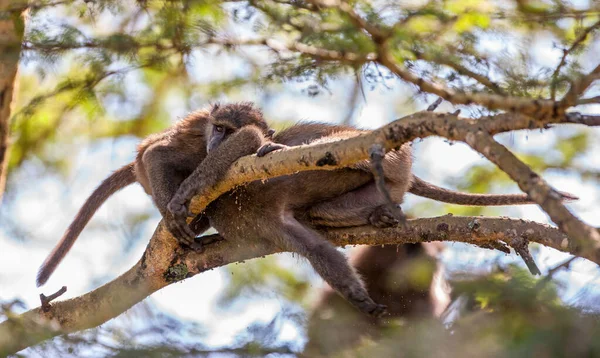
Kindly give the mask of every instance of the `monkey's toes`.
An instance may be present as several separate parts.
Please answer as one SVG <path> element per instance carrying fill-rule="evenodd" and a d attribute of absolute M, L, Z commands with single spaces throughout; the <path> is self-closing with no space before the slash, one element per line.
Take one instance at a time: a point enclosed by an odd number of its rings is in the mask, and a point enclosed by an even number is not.
<path fill-rule="evenodd" d="M 367 296 L 367 298 L 361 301 L 356 301 L 354 302 L 358 309 L 363 312 L 367 314 L 378 318 L 382 316 L 387 313 L 387 306 L 385 305 L 375 303 L 371 298 Z"/>
<path fill-rule="evenodd" d="M 372 226 L 379 228 L 384 228 L 396 226 L 400 225 L 405 223 L 406 219 L 400 208 L 401 207 L 392 208 L 387 205 L 383 205 L 376 208 L 370 216 L 369 221 Z"/>
<path fill-rule="evenodd" d="M 181 245 L 185 246 L 190 247 L 194 244 L 194 240 L 196 236 L 195 232 L 190 228 L 185 219 L 181 219 L 173 218 L 171 214 L 166 214 L 168 215 L 164 218 L 166 226 L 168 230 L 177 240 Z"/>
<path fill-rule="evenodd" d="M 387 306 L 385 305 L 380 304 L 376 304 L 375 308 L 370 312 L 368 313 L 374 317 L 379 318 L 380 318 L 388 313 L 387 310 Z"/>

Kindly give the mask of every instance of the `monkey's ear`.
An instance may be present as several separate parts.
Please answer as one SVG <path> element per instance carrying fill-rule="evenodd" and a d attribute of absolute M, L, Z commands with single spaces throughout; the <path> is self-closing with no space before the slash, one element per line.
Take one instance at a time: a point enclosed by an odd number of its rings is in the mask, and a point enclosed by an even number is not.
<path fill-rule="evenodd" d="M 272 138 L 276 131 L 273 129 L 269 129 L 267 132 L 267 133 L 266 137 L 270 139 L 271 138 Z"/>

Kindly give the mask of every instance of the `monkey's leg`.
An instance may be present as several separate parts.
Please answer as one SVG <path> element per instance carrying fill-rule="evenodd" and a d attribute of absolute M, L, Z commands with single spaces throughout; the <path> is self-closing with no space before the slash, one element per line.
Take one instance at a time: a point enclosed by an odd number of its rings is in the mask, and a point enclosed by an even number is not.
<path fill-rule="evenodd" d="M 376 227 L 388 227 L 396 225 L 400 223 L 396 216 L 397 212 L 391 213 L 388 210 L 385 199 L 381 194 L 374 183 L 370 183 L 360 188 L 331 199 L 317 204 L 309 208 L 308 215 L 311 223 L 316 225 L 330 227 L 347 227 L 367 225 L 372 225 Z M 402 190 L 396 190 L 397 183 L 388 182 L 387 185 L 394 201 L 401 202 L 403 197 Z"/>
<path fill-rule="evenodd" d="M 372 225 L 378 227 L 386 227 L 398 225 L 402 222 L 403 216 L 398 206 L 402 202 L 405 194 L 410 186 L 412 177 L 411 168 L 410 148 L 408 146 L 398 151 L 387 152 L 381 164 L 383 168 L 386 189 L 397 208 L 390 209 L 389 202 L 373 182 L 335 198 L 312 206 L 307 213 L 313 224 L 330 227 L 344 227 L 366 225 Z M 367 160 L 355 164 L 356 169 L 372 172 L 371 166 Z"/>
<path fill-rule="evenodd" d="M 186 221 L 188 214 L 188 210 L 187 206 L 192 197 L 198 193 L 202 188 L 210 188 L 216 185 L 225 175 L 232 164 L 238 159 L 246 155 L 250 155 L 255 153 L 265 141 L 264 136 L 259 128 L 252 126 L 247 126 L 232 135 L 220 145 L 214 149 L 210 151 L 206 157 L 188 178 L 183 181 L 167 206 L 168 210 L 172 216 L 171 225 L 177 228 L 172 233 L 179 235 L 177 238 L 185 243 L 193 242 L 195 234 L 189 227 Z"/>
<path fill-rule="evenodd" d="M 385 313 L 386 306 L 375 303 L 368 294 L 361 280 L 348 263 L 344 255 L 317 233 L 304 226 L 292 217 L 288 217 L 284 225 L 284 229 L 279 238 L 283 238 L 283 244 L 291 251 L 298 253 L 307 258 L 313 267 L 327 283 L 361 311 L 371 315 L 379 317 Z"/>
<path fill-rule="evenodd" d="M 391 196 L 390 191 L 386 188 L 386 184 L 383 163 L 385 156 L 385 150 L 380 144 L 375 144 L 369 149 L 371 160 L 371 167 L 374 177 L 375 185 L 378 191 L 383 198 L 385 203 L 374 211 L 374 214 L 381 219 L 381 224 L 386 224 L 390 222 L 398 221 L 401 223 L 405 223 L 406 219 L 398 204 L 395 203 Z"/>

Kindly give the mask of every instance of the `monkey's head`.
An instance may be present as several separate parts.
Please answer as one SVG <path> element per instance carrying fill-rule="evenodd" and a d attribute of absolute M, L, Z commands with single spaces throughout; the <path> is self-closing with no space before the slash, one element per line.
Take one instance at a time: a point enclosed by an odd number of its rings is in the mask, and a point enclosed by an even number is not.
<path fill-rule="evenodd" d="M 207 152 L 209 152 L 217 147 L 232 134 L 238 130 L 246 126 L 251 125 L 255 126 L 261 129 L 267 138 L 271 138 L 275 131 L 269 128 L 263 117 L 262 111 L 254 106 L 253 102 L 240 102 L 236 103 L 223 105 L 219 104 L 214 104 L 210 110 L 209 123 L 206 127 L 207 147 Z"/>

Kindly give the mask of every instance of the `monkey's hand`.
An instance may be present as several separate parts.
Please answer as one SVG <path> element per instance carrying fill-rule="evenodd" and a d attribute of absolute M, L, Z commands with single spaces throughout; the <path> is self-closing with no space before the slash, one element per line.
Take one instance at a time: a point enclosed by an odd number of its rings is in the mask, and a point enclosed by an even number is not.
<path fill-rule="evenodd" d="M 202 245 L 195 241 L 196 234 L 188 224 L 186 220 L 189 214 L 188 207 L 185 201 L 182 203 L 177 200 L 171 200 L 167 207 L 168 211 L 164 217 L 165 222 L 168 229 L 171 233 L 182 245 L 187 246 L 197 251 L 202 250 Z"/>
<path fill-rule="evenodd" d="M 281 144 L 277 143 L 269 142 L 260 147 L 256 153 L 258 157 L 262 157 L 274 151 L 280 150 L 288 148 L 288 146 Z"/>

